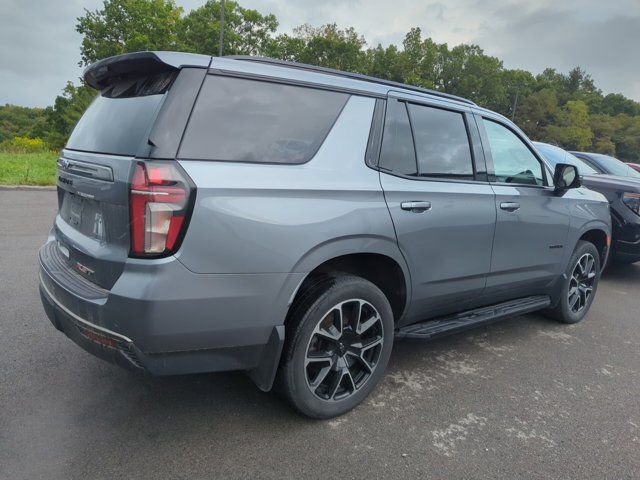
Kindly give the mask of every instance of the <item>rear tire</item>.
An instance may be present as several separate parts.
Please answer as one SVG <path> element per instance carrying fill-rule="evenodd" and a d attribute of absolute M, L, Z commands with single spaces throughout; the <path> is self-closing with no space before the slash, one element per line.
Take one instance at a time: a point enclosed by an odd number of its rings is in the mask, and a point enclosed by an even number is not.
<path fill-rule="evenodd" d="M 571 324 L 580 322 L 589 311 L 595 296 L 601 272 L 600 255 L 595 245 L 589 242 L 580 240 L 576 246 L 570 260 L 560 288 L 558 305 L 546 312 L 549 316 L 561 322 Z"/>
<path fill-rule="evenodd" d="M 344 414 L 362 402 L 374 388 L 384 374 L 392 349 L 394 334 L 393 314 L 388 299 L 374 284 L 360 277 L 344 274 L 336 277 L 325 278 L 309 287 L 295 303 L 287 322 L 283 356 L 276 381 L 278 390 L 298 411 L 312 418 L 325 419 Z"/>

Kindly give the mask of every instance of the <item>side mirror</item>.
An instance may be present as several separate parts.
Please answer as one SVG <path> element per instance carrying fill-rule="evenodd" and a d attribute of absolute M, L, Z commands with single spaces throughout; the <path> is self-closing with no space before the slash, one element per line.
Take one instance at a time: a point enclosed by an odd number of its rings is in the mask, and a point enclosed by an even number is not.
<path fill-rule="evenodd" d="M 564 191 L 570 189 L 580 188 L 581 184 L 578 170 L 575 165 L 565 164 L 560 163 L 556 165 L 553 179 L 555 188 L 557 192 Z"/>

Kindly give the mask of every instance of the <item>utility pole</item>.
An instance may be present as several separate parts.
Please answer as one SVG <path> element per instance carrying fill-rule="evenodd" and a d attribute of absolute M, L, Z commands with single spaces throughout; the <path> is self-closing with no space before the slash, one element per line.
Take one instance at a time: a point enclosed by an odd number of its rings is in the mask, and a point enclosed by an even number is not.
<path fill-rule="evenodd" d="M 223 57 L 224 30 L 225 8 L 225 0 L 221 0 L 221 13 L 220 26 L 219 47 L 219 57 Z"/>
<path fill-rule="evenodd" d="M 516 112 L 518 101 L 519 91 L 519 87 L 516 91 L 516 94 L 513 107 L 512 110 L 512 115 L 511 120 L 514 121 L 515 119 Z"/>

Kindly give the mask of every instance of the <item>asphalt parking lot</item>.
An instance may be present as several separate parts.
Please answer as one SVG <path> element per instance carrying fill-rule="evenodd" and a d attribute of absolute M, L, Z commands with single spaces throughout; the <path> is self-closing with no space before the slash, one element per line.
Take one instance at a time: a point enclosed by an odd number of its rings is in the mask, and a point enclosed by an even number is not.
<path fill-rule="evenodd" d="M 386 378 L 364 405 L 338 419 L 321 422 L 300 417 L 274 395 L 262 393 L 241 373 L 231 373 L 159 378 L 137 376 L 90 356 L 53 328 L 42 311 L 37 290 L 36 253 L 50 227 L 56 207 L 55 191 L 0 190 L 0 479 L 143 478 L 473 478 L 640 478 L 640 266 L 614 267 L 605 273 L 594 306 L 583 324 L 563 326 L 538 315 L 529 315 L 428 343 L 416 341 L 396 342 Z"/>

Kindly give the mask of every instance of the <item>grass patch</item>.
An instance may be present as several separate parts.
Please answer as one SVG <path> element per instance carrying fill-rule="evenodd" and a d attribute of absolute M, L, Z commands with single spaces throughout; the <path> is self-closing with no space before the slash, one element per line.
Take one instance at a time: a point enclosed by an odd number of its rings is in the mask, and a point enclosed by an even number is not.
<path fill-rule="evenodd" d="M 0 152 L 0 185 L 56 185 L 56 162 L 59 154 L 53 152 L 31 153 L 12 153 Z"/>

